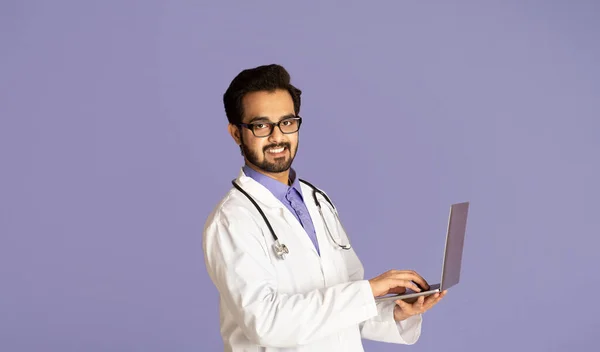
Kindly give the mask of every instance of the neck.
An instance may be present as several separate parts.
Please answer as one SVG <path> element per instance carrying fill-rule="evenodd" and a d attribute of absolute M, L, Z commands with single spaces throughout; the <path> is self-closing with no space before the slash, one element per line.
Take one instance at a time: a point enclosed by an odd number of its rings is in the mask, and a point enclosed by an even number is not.
<path fill-rule="evenodd" d="M 277 173 L 273 173 L 267 172 L 261 169 L 250 163 L 246 163 L 247 166 L 258 172 L 262 174 L 278 181 L 284 184 L 289 186 L 291 183 L 289 179 L 290 172 L 289 169 L 283 172 Z"/>

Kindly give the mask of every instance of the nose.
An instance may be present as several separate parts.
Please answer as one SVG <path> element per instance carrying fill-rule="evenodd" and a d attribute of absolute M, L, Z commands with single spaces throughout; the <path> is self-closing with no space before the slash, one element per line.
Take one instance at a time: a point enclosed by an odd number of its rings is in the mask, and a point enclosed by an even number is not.
<path fill-rule="evenodd" d="M 273 143 L 277 143 L 275 144 L 282 142 L 284 138 L 284 134 L 283 134 L 278 126 L 274 126 L 271 135 L 268 137 L 270 142 Z"/>

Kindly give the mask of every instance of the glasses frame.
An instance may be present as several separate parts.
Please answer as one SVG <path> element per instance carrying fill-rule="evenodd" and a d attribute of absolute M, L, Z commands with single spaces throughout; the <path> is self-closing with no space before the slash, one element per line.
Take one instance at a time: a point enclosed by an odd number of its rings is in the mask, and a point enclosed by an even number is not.
<path fill-rule="evenodd" d="M 275 126 L 277 126 L 282 134 L 293 134 L 299 132 L 302 122 L 302 117 L 298 115 L 293 117 L 289 117 L 285 118 L 280 121 L 275 123 L 271 122 L 263 122 L 249 123 L 247 124 L 243 123 L 239 123 L 238 126 L 244 127 L 251 131 L 253 135 L 257 138 L 265 138 L 271 136 L 274 130 Z M 280 123 L 291 120 L 296 120 L 298 123 L 298 129 L 293 132 L 284 132 L 281 128 Z M 257 136 L 253 128 L 256 125 L 262 125 L 269 125 L 270 129 L 268 134 L 264 136 Z"/>

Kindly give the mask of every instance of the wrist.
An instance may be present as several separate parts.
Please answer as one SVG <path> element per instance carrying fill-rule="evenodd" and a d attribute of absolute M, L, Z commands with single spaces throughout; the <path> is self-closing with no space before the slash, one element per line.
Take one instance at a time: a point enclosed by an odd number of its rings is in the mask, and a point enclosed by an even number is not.
<path fill-rule="evenodd" d="M 395 305 L 394 310 L 394 319 L 397 323 L 398 322 L 408 319 L 410 317 L 404 312 L 403 312 L 399 305 Z"/>

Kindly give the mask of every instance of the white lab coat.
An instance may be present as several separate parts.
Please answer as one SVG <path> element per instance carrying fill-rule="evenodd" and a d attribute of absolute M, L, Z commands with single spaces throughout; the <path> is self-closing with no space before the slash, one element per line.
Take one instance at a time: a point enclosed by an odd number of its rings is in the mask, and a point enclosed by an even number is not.
<path fill-rule="evenodd" d="M 397 324 L 393 318 L 394 302 L 376 303 L 369 284 L 363 277 L 363 266 L 353 250 L 343 250 L 330 240 L 325 229 L 310 187 L 301 183 L 305 202 L 315 227 L 321 254 L 319 255 L 304 229 L 294 216 L 271 192 L 241 171 L 236 181 L 261 207 L 279 239 L 290 251 L 284 261 L 276 256 L 273 250 L 274 239 L 260 214 L 246 196 L 233 187 L 219 203 L 206 221 L 203 236 L 203 247 L 208 274 L 219 292 L 221 333 L 225 351 L 279 351 L 344 352 L 363 351 L 361 338 L 400 344 L 415 344 L 421 333 L 422 318 L 419 314 Z M 336 222 L 333 214 L 323 205 L 323 211 L 333 233 L 341 244 L 349 243 L 346 235 Z M 327 201 L 319 195 L 322 203 Z"/>

